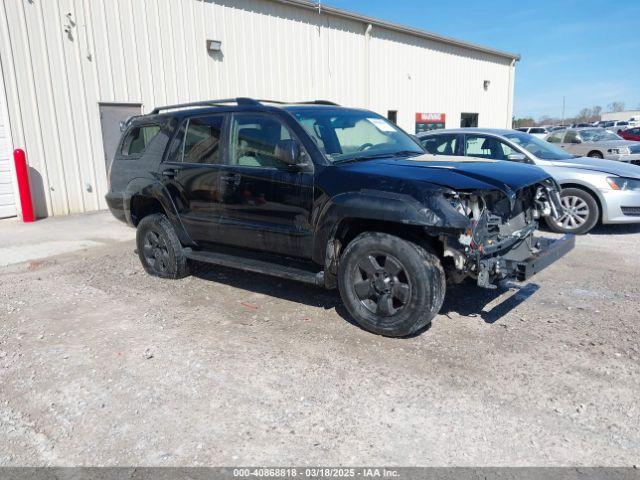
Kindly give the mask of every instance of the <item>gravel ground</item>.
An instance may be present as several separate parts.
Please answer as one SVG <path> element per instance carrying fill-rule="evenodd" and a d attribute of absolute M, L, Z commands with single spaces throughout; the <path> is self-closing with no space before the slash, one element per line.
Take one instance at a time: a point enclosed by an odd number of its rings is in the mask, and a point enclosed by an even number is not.
<path fill-rule="evenodd" d="M 145 275 L 129 241 L 0 268 L 0 465 L 369 465 L 631 465 L 640 463 L 640 349 L 639 345 L 640 227 L 610 227 L 578 239 L 576 250 L 528 283 L 509 290 L 485 291 L 466 284 L 449 289 L 443 310 L 427 331 L 409 339 L 388 339 L 370 334 L 349 323 L 336 293 L 229 269 L 200 267 L 194 276 L 174 282 Z"/>

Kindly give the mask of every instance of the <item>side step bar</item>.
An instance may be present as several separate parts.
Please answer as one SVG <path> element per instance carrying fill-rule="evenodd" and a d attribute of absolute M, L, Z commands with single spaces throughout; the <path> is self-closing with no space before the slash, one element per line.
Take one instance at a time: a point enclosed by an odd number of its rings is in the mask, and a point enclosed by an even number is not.
<path fill-rule="evenodd" d="M 183 251 L 186 257 L 196 261 L 228 267 L 256 273 L 268 275 L 318 286 L 324 286 L 324 271 L 315 272 L 299 268 L 282 265 L 275 263 L 257 259 L 222 253 L 207 251 L 195 251 L 190 248 L 185 248 Z"/>

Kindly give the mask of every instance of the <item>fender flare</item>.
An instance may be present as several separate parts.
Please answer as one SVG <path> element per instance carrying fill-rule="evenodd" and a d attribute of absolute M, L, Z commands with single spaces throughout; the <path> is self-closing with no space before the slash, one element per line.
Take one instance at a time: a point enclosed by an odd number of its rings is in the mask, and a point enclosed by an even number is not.
<path fill-rule="evenodd" d="M 327 251 L 333 244 L 339 227 L 345 219 L 351 219 L 381 221 L 428 228 L 441 229 L 458 229 L 463 230 L 469 227 L 469 218 L 459 213 L 443 195 L 444 190 L 432 190 L 422 203 L 412 196 L 406 194 L 375 190 L 364 190 L 344 193 L 332 198 L 322 209 L 318 217 L 313 249 L 313 260 L 321 265 L 327 265 L 330 256 Z"/>
<path fill-rule="evenodd" d="M 195 244 L 188 234 L 180 218 L 174 201 L 166 186 L 154 179 L 144 178 L 139 177 L 134 179 L 129 182 L 123 193 L 123 203 L 126 221 L 130 226 L 135 226 L 131 212 L 131 203 L 133 198 L 139 196 L 155 200 L 159 202 L 165 214 L 175 229 L 179 239 L 183 245 L 193 246 Z"/>

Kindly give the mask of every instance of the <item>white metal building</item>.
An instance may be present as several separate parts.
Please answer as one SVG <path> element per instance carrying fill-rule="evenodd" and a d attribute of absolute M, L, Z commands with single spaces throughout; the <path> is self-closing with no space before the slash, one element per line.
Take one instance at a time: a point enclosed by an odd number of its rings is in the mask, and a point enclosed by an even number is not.
<path fill-rule="evenodd" d="M 19 214 L 11 155 L 12 148 L 24 148 L 29 162 L 31 187 L 38 217 L 104 209 L 107 184 L 106 159 L 113 151 L 119 120 L 157 105 L 238 96 L 284 100 L 327 99 L 344 105 L 366 107 L 393 118 L 409 132 L 430 127 L 440 122 L 451 128 L 473 123 L 487 127 L 511 126 L 514 73 L 518 56 L 301 0 L 3 0 L 0 10 L 0 178 L 0 217 Z M 219 51 L 211 50 L 207 39 L 221 42 Z"/>
<path fill-rule="evenodd" d="M 626 111 L 610 112 L 606 112 L 601 115 L 601 120 L 606 121 L 628 121 L 633 118 L 636 119 L 640 118 L 640 110 L 624 110 Z"/>

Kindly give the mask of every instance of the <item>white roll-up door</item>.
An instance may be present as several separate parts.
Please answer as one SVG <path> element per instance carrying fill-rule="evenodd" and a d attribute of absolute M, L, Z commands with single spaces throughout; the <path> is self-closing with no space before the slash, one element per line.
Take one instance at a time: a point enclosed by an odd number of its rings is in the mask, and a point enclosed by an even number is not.
<path fill-rule="evenodd" d="M 0 76 L 0 218 L 15 216 L 16 212 L 15 197 L 13 187 L 12 171 L 10 162 L 12 161 L 11 146 L 9 127 L 7 116 L 7 106 L 2 83 L 2 79 Z"/>

